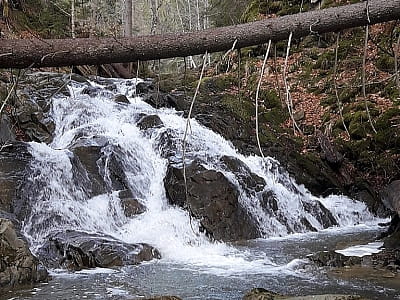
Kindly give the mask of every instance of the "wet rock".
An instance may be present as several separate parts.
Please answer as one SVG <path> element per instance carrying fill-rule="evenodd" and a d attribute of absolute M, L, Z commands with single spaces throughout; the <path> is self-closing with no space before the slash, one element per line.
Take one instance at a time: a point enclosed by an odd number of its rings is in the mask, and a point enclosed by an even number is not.
<path fill-rule="evenodd" d="M 146 207 L 142 204 L 140 202 L 138 199 L 134 199 L 132 193 L 128 190 L 122 190 L 124 191 L 119 191 L 118 195 L 121 201 L 121 206 L 123 210 L 126 217 L 132 217 L 136 215 L 144 213 L 146 211 Z"/>
<path fill-rule="evenodd" d="M 336 220 L 333 216 L 331 212 L 326 208 L 318 201 L 309 202 L 303 201 L 302 202 L 303 206 L 306 212 L 310 213 L 313 216 L 317 219 L 320 224 L 322 224 L 323 228 L 326 228 L 339 225 Z"/>
<path fill-rule="evenodd" d="M 146 130 L 151 128 L 155 128 L 162 127 L 163 125 L 163 123 L 158 115 L 149 115 L 142 117 L 137 124 L 140 129 L 142 130 Z"/>
<path fill-rule="evenodd" d="M 397 213 L 400 214 L 400 180 L 395 180 L 387 186 L 381 191 L 381 195 L 383 202 L 388 208 Z"/>
<path fill-rule="evenodd" d="M 7 115 L 3 114 L 0 117 L 0 148 L 3 144 L 8 143 L 14 141 L 15 141 L 15 133 L 12 126 L 10 118 Z"/>
<path fill-rule="evenodd" d="M 177 139 L 174 135 L 172 131 L 172 129 L 167 129 L 163 132 L 162 132 L 158 138 L 158 148 L 160 149 L 160 153 L 163 158 L 167 158 L 171 160 L 174 160 L 174 156 L 178 153 L 178 145 L 181 144 L 181 141 Z"/>
<path fill-rule="evenodd" d="M 26 94 L 21 92 L 17 98 L 15 116 L 18 122 L 19 128 L 23 130 L 28 137 L 33 141 L 40 142 L 49 143 L 52 141 L 54 129 L 55 129 L 54 122 L 44 113 L 43 109 Z"/>
<path fill-rule="evenodd" d="M 116 95 L 113 100 L 115 102 L 119 103 L 130 104 L 130 102 L 126 96 L 121 94 L 117 95 Z"/>
<path fill-rule="evenodd" d="M 48 273 L 39 262 L 37 258 L 30 252 L 27 242 L 22 237 L 16 230 L 15 227 L 11 221 L 0 217 L 0 288 L 3 287 L 46 281 L 48 277 Z"/>
<path fill-rule="evenodd" d="M 400 249 L 400 180 L 396 180 L 391 183 L 382 190 L 380 194 L 381 194 L 382 200 L 386 207 L 387 207 L 394 212 L 389 226 L 387 232 L 382 235 L 382 237 L 385 237 L 384 242 L 384 247 L 391 249 Z"/>
<path fill-rule="evenodd" d="M 331 251 L 323 251 L 307 256 L 309 260 L 310 260 L 320 267 L 340 267 L 357 265 L 361 265 L 362 259 L 361 257 L 351 256 L 346 256 L 342 254 L 338 253 L 333 250 L 329 250 Z"/>
<path fill-rule="evenodd" d="M 87 95 L 91 97 L 96 97 L 101 91 L 102 90 L 98 87 L 90 86 L 88 86 L 84 88 L 81 93 Z"/>
<path fill-rule="evenodd" d="M 182 300 L 182 299 L 176 296 L 158 296 L 160 297 L 146 298 L 144 299 L 140 298 L 143 300 Z"/>
<path fill-rule="evenodd" d="M 141 95 L 146 94 L 148 94 L 155 91 L 155 87 L 153 82 L 151 81 L 142 81 L 144 82 L 139 82 L 136 86 L 136 90 L 137 94 Z"/>
<path fill-rule="evenodd" d="M 100 194 L 117 190 L 123 190 L 128 189 L 128 181 L 124 172 L 122 163 L 118 155 L 118 148 L 108 144 L 108 140 L 98 137 L 100 138 L 89 139 L 83 138 L 78 140 L 70 148 L 76 158 L 72 162 L 79 169 L 84 169 L 87 174 L 87 179 L 89 180 L 87 189 L 91 196 L 96 196 Z"/>
<path fill-rule="evenodd" d="M 50 236 L 48 242 L 39 250 L 38 255 L 46 266 L 53 268 L 65 268 L 71 270 L 78 270 L 97 267 L 110 267 L 128 265 L 135 265 L 144 261 L 148 261 L 161 258 L 159 251 L 148 244 L 138 243 L 140 244 L 130 244 L 119 241 L 109 236 L 107 236 L 67 230 L 69 231 L 54 234 Z"/>
<path fill-rule="evenodd" d="M 257 175 L 251 172 L 250 168 L 240 160 L 234 157 L 228 156 L 223 156 L 220 161 L 225 165 L 226 169 L 235 174 L 242 186 L 251 191 L 259 192 L 263 190 L 266 184 L 264 179 Z"/>
<path fill-rule="evenodd" d="M 103 176 L 100 173 L 98 163 L 102 156 L 101 151 L 102 147 L 97 145 L 91 146 L 76 146 L 71 150 L 74 154 L 78 161 L 73 160 L 75 166 L 81 164 L 83 168 L 87 173 L 87 178 L 90 179 L 90 184 L 88 188 L 90 191 L 91 196 L 96 196 L 104 193 L 107 191 Z"/>
<path fill-rule="evenodd" d="M 236 187 L 220 172 L 205 169 L 199 162 L 194 162 L 187 166 L 186 170 L 187 180 L 187 187 L 188 193 L 186 198 L 183 173 L 183 169 L 171 166 L 169 166 L 164 182 L 168 199 L 171 204 L 186 208 L 200 221 L 201 225 L 210 236 L 218 240 L 229 241 L 257 238 L 259 234 L 256 223 L 248 214 L 245 208 L 243 208 L 239 202 L 239 193 Z"/>
<path fill-rule="evenodd" d="M 394 248 L 400 249 L 400 218 L 399 214 L 394 214 L 389 224 L 389 226 L 387 230 L 384 234 L 382 234 L 381 238 L 384 238 L 384 247 L 390 249 L 396 249 Z"/>
<path fill-rule="evenodd" d="M 161 92 L 152 92 L 154 93 L 140 95 L 142 96 L 143 101 L 149 104 L 153 107 L 158 108 L 166 107 L 167 108 L 174 108 L 178 110 L 182 110 L 182 105 L 180 101 L 172 95 Z"/>
<path fill-rule="evenodd" d="M 282 299 L 283 296 L 279 294 L 272 292 L 262 288 L 255 288 L 247 292 L 243 298 L 243 300 L 269 300 Z"/>
<path fill-rule="evenodd" d="M 20 142 L 14 142 L 7 145 L 1 149 L 0 154 L 0 210 L 4 210 L 6 212 L 11 212 L 17 215 L 25 215 L 24 212 L 27 208 L 25 202 L 22 200 L 21 195 L 23 191 L 21 187 L 26 180 L 29 173 L 29 165 L 32 159 L 32 157 L 28 149 L 28 144 Z"/>

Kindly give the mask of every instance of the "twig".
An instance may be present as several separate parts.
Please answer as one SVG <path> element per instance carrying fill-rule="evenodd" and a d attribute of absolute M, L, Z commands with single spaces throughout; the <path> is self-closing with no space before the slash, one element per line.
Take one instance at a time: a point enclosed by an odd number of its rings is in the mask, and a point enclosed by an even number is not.
<path fill-rule="evenodd" d="M 343 109 L 342 104 L 339 97 L 338 93 L 337 82 L 337 77 L 338 57 L 338 52 L 339 46 L 340 32 L 338 32 L 337 35 L 336 41 L 335 56 L 334 73 L 333 77 L 334 83 L 334 90 L 337 101 L 339 112 L 343 126 L 350 140 L 350 135 L 347 127 L 344 121 L 343 114 Z"/>
<path fill-rule="evenodd" d="M 0 54 L 0 57 L 12 55 L 14 53 L 3 53 L 5 54 Z"/>
<path fill-rule="evenodd" d="M 267 60 L 269 55 L 271 45 L 271 41 L 270 39 L 268 45 L 267 49 L 263 63 L 261 70 L 259 81 L 257 86 L 255 102 L 255 121 L 256 137 L 258 146 L 260 153 L 260 154 L 264 159 L 264 155 L 262 150 L 260 141 L 259 136 L 259 131 L 258 112 L 258 103 L 259 93 L 263 77 L 266 63 Z"/>
<path fill-rule="evenodd" d="M 369 25 L 367 25 L 366 28 L 365 42 L 364 49 L 363 61 L 362 74 L 362 92 L 364 100 L 366 110 L 369 122 L 375 134 L 377 133 L 377 132 L 373 124 L 370 113 L 367 101 L 366 92 L 366 65 L 367 51 L 368 45 L 369 29 Z"/>
<path fill-rule="evenodd" d="M 290 47 L 293 33 L 291 32 L 289 36 L 287 47 L 286 57 L 285 59 L 283 75 L 286 95 L 286 103 L 288 110 L 290 116 L 293 124 L 294 135 L 296 133 L 296 129 L 301 133 L 302 133 L 296 122 L 294 118 L 293 111 L 293 104 L 290 93 L 290 88 L 287 79 L 287 71 L 288 59 L 290 51 Z"/>

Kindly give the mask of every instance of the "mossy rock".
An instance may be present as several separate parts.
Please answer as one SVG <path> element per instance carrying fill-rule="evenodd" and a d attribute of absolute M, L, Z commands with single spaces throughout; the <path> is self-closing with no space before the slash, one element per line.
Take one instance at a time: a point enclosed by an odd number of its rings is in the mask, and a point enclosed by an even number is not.
<path fill-rule="evenodd" d="M 335 60 L 335 52 L 333 51 L 327 51 L 318 56 L 318 58 L 313 67 L 314 69 L 318 69 L 327 70 L 333 69 Z"/>
<path fill-rule="evenodd" d="M 243 120 L 247 122 L 249 122 L 254 114 L 254 105 L 250 101 L 246 99 L 241 95 L 238 95 L 226 94 L 222 97 L 221 101 L 222 105 L 228 109 L 238 117 Z"/>
<path fill-rule="evenodd" d="M 200 86 L 200 91 L 210 93 L 208 92 L 216 93 L 220 93 L 225 91 L 229 89 L 234 86 L 237 86 L 237 77 L 236 77 L 232 75 L 219 75 L 221 76 L 205 77 L 203 78 L 201 83 Z M 198 81 L 192 83 L 192 88 L 194 89 L 197 87 Z"/>
<path fill-rule="evenodd" d="M 376 61 L 376 67 L 381 70 L 386 72 L 390 72 L 394 71 L 395 62 L 394 57 L 391 56 L 385 53 L 385 54 L 380 55 L 378 59 Z"/>
<path fill-rule="evenodd" d="M 394 101 L 394 102 L 398 102 L 399 101 L 398 99 L 400 96 L 398 88 L 394 80 L 392 81 L 391 81 L 386 85 L 381 94 L 382 94 L 383 97 L 388 98 Z"/>
<path fill-rule="evenodd" d="M 280 107 L 276 107 L 262 113 L 260 119 L 265 122 L 276 128 L 277 127 L 287 120 L 288 116 L 289 116 L 287 112 Z"/>
<path fill-rule="evenodd" d="M 276 107 L 280 108 L 282 105 L 282 103 L 278 96 L 276 91 L 271 89 L 272 90 L 260 90 L 259 99 L 264 102 L 263 104 L 266 109 L 276 108 Z"/>
<path fill-rule="evenodd" d="M 393 128 L 393 125 L 396 125 L 394 120 L 398 119 L 397 120 L 397 122 L 400 122 L 400 109 L 398 108 L 390 108 L 379 117 L 376 122 L 376 129 L 379 130 L 383 130 Z"/>

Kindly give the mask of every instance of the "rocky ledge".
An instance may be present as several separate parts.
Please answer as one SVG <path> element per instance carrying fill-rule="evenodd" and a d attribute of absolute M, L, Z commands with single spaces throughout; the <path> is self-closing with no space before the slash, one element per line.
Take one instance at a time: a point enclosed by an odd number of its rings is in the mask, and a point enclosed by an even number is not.
<path fill-rule="evenodd" d="M 48 278 L 48 274 L 45 268 L 40 264 L 38 259 L 33 255 L 29 249 L 27 241 L 19 234 L 15 227 L 17 227 L 9 220 L 4 218 L 0 218 L 0 289 L 5 287 L 46 281 Z"/>

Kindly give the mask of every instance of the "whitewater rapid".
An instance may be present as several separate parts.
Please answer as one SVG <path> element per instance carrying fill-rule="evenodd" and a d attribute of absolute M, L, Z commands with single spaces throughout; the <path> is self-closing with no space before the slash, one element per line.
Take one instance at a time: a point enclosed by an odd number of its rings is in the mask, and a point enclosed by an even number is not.
<path fill-rule="evenodd" d="M 56 125 L 54 138 L 51 144 L 30 142 L 30 150 L 34 158 L 31 164 L 32 174 L 29 179 L 32 214 L 24 221 L 24 232 L 33 246 L 33 252 L 41 247 L 51 233 L 68 229 L 108 235 L 128 243 L 147 243 L 160 250 L 164 262 L 184 264 L 205 269 L 211 272 L 225 274 L 240 272 L 291 272 L 300 261 L 295 261 L 283 266 L 274 262 L 264 253 L 253 253 L 222 242 L 211 241 L 198 230 L 199 222 L 189 216 L 187 211 L 168 204 L 163 183 L 169 161 L 162 156 L 163 147 L 162 138 L 167 131 L 177 149 L 173 158 L 176 162 L 182 159 L 182 140 L 187 122 L 180 112 L 168 108 L 155 109 L 135 95 L 136 80 L 109 79 L 101 82 L 91 80 L 86 83 L 71 82 L 68 87 L 71 96 L 55 95 L 52 100 L 51 117 Z M 338 195 L 321 198 L 316 197 L 278 168 L 279 164 L 275 159 L 268 157 L 264 159 L 258 156 L 242 156 L 231 143 L 192 119 L 190 123 L 190 133 L 187 140 L 187 162 L 200 158 L 204 167 L 222 172 L 241 192 L 240 203 L 257 222 L 261 234 L 266 238 L 284 236 L 292 233 L 289 229 L 298 227 L 304 217 L 318 230 L 324 229 L 317 218 L 304 209 L 302 202 L 319 202 L 330 210 L 340 227 L 352 226 L 362 224 L 376 224 L 376 220 L 363 203 Z M 78 176 L 73 163 L 74 157 L 71 147 L 78 142 L 96 145 L 98 139 L 107 139 L 107 146 L 102 148 L 105 166 L 112 155 L 118 155 L 121 159 L 123 169 L 131 191 L 147 209 L 144 213 L 130 218 L 125 216 L 116 191 L 90 197 L 87 189 L 90 179 L 85 173 Z M 244 163 L 252 172 L 265 180 L 267 189 L 272 190 L 278 199 L 278 210 L 287 213 L 287 224 L 280 223 L 279 219 L 264 212 L 255 193 L 246 193 L 235 174 L 226 170 L 219 161 L 222 156 L 234 157 Z M 158 115 L 164 126 L 140 131 L 137 123 L 143 115 Z M 118 94 L 125 95 L 131 104 L 116 103 L 112 100 Z M 88 86 L 99 91 L 95 98 L 83 92 Z M 110 83 L 116 88 L 113 92 L 105 87 Z M 104 169 L 104 177 L 107 184 L 107 168 Z"/>

